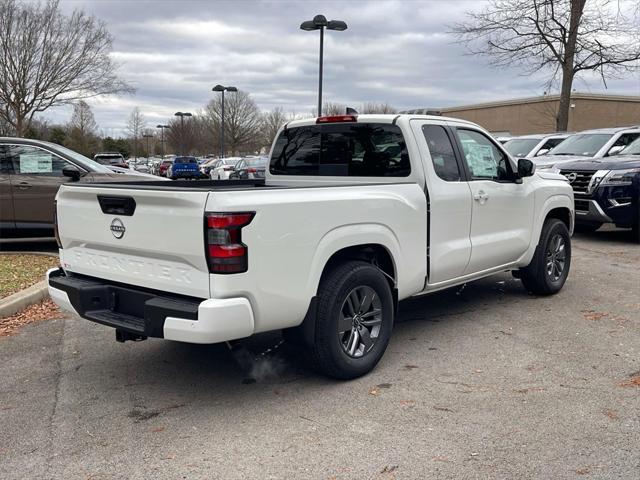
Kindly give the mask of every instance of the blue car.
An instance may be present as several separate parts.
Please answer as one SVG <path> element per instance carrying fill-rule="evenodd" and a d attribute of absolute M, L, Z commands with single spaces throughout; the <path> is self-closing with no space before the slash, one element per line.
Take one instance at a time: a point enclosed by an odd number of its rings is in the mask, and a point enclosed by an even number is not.
<path fill-rule="evenodd" d="M 167 176 L 173 180 L 180 178 L 191 178 L 195 179 L 200 177 L 200 173 L 197 160 L 195 157 L 187 156 L 179 156 L 174 159 L 173 164 L 169 168 Z"/>

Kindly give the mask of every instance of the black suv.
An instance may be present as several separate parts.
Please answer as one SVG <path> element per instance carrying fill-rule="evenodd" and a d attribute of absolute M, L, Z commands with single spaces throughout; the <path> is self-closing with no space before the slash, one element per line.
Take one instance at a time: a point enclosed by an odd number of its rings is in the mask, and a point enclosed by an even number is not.
<path fill-rule="evenodd" d="M 612 223 L 619 227 L 633 229 L 633 238 L 640 244 L 640 139 L 636 139 L 618 154 L 611 157 L 571 162 L 559 165 L 559 172 L 568 179 L 573 188 L 575 197 L 575 215 L 576 229 L 584 231 L 595 231 L 605 223 Z"/>

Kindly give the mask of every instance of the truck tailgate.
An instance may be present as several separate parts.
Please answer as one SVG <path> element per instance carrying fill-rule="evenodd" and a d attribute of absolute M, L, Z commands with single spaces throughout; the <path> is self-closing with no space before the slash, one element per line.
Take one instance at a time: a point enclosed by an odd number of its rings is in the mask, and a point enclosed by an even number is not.
<path fill-rule="evenodd" d="M 209 273 L 205 257 L 204 236 L 204 210 L 208 195 L 207 191 L 176 191 L 90 186 L 63 185 L 60 189 L 57 198 L 58 231 L 62 245 L 61 262 L 64 270 L 127 284 L 201 298 L 209 298 Z"/>

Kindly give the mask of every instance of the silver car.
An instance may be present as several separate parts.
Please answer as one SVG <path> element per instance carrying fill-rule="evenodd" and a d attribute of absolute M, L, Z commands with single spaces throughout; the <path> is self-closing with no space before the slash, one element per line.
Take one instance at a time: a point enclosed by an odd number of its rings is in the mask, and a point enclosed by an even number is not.
<path fill-rule="evenodd" d="M 209 173 L 211 180 L 228 180 L 230 174 L 235 170 L 236 164 L 242 159 L 239 157 L 228 157 L 230 158 L 218 159 L 211 168 Z"/>

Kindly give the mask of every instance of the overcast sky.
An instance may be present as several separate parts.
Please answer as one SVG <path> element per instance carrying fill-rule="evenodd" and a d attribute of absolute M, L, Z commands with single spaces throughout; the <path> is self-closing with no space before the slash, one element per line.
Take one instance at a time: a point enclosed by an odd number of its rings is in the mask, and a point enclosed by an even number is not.
<path fill-rule="evenodd" d="M 456 44 L 447 31 L 451 24 L 464 18 L 464 11 L 482 8 L 483 0 L 456 1 L 441 0 L 292 2 L 288 1 L 62 0 L 63 11 L 80 8 L 105 21 L 114 37 L 113 59 L 120 64 L 119 74 L 138 90 L 132 95 L 89 100 L 98 124 L 105 134 L 120 134 L 133 107 L 139 106 L 151 126 L 167 121 L 177 110 L 197 112 L 213 97 L 212 86 L 218 83 L 235 86 L 250 93 L 263 111 L 280 105 L 287 111 L 310 113 L 317 101 L 317 69 L 319 33 L 299 31 L 299 23 L 318 14 L 346 21 L 349 28 L 343 32 L 328 32 L 325 38 L 325 65 L 324 100 L 357 107 L 366 101 L 387 102 L 400 109 L 456 105 L 542 94 L 546 76 L 519 75 L 518 70 L 494 69 L 488 66 L 486 59 L 465 55 L 464 47 Z M 640 95 L 640 74 L 608 83 L 608 93 Z M 593 77 L 573 83 L 578 91 L 605 92 L 604 87 Z M 47 112 L 45 116 L 54 122 L 67 122 L 70 109 L 60 108 Z"/>

